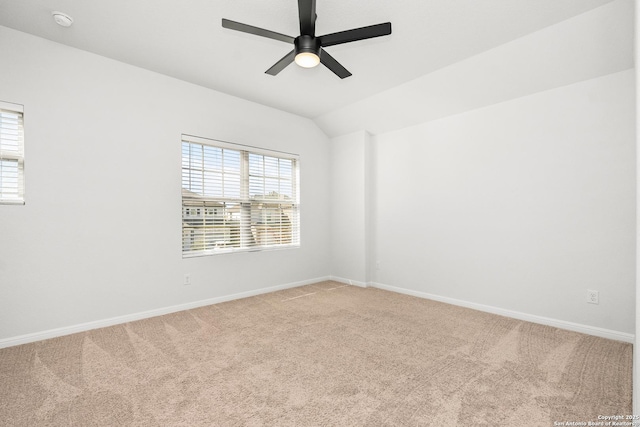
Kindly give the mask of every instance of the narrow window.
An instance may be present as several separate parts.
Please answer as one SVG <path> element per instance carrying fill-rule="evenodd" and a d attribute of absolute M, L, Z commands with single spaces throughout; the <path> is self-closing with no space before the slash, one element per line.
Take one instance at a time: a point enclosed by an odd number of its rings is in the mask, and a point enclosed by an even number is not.
<path fill-rule="evenodd" d="M 23 118 L 23 107 L 19 105 L 4 102 L 0 102 L 0 204 L 24 204 L 24 141 Z"/>

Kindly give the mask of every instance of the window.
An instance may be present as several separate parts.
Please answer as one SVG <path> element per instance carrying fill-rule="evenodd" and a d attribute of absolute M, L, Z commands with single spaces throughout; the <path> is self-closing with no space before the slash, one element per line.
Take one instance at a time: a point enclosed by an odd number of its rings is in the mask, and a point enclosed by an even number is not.
<path fill-rule="evenodd" d="M 0 204 L 24 204 L 24 143 L 23 120 L 23 107 L 19 105 L 2 102 L 0 102 Z"/>
<path fill-rule="evenodd" d="M 182 249 L 184 257 L 252 250 L 297 247 L 300 241 L 299 218 L 298 155 L 265 150 L 190 136 L 182 135 Z"/>

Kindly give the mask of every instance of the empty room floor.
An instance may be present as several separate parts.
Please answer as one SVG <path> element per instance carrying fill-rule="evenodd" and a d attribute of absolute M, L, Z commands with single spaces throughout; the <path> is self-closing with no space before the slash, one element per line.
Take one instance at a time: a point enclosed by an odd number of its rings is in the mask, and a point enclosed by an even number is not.
<path fill-rule="evenodd" d="M 598 421 L 598 416 L 631 415 L 632 345 L 372 288 L 359 288 L 335 282 L 323 282 L 0 350 L 0 425 L 7 426 L 324 426 L 515 426 L 551 426 L 557 423 Z"/>

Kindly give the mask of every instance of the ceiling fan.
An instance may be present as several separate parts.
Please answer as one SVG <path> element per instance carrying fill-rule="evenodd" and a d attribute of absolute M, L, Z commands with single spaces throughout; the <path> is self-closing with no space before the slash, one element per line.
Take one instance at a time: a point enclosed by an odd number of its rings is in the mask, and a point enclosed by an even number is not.
<path fill-rule="evenodd" d="M 353 75 L 328 53 L 324 48 L 335 45 L 387 35 L 391 34 L 391 26 L 390 22 L 343 31 L 315 37 L 316 5 L 316 0 L 298 0 L 300 28 L 300 36 L 294 37 L 222 18 L 222 26 L 225 28 L 294 44 L 294 49 L 273 65 L 265 73 L 275 76 L 291 63 L 295 61 L 300 67 L 309 68 L 317 66 L 320 62 L 342 79 Z"/>

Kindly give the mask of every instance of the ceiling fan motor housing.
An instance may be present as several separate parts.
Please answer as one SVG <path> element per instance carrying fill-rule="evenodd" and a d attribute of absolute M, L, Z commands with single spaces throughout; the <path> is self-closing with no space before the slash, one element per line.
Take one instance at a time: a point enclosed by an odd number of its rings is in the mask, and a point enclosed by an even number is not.
<path fill-rule="evenodd" d="M 300 53 L 306 52 L 316 54 L 314 55 L 320 56 L 320 39 L 307 35 L 302 35 L 295 38 L 294 42 L 295 50 L 296 55 Z"/>

